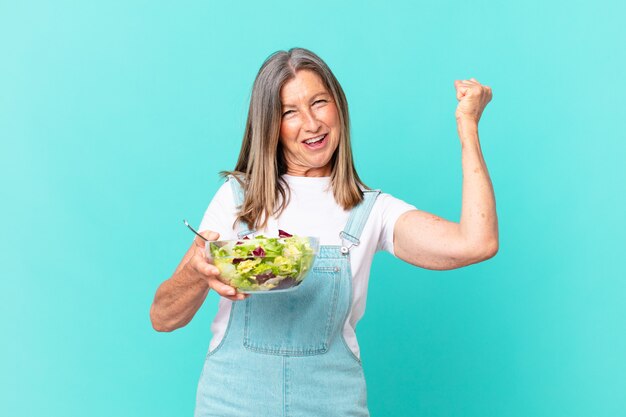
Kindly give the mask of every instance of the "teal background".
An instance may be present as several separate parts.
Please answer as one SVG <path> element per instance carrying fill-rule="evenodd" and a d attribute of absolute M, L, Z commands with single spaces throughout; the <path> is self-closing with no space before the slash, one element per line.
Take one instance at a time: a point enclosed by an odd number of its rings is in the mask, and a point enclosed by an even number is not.
<path fill-rule="evenodd" d="M 452 221 L 460 220 L 462 183 L 461 156 L 454 118 L 456 102 L 453 80 L 474 77 L 494 90 L 480 124 L 481 144 L 496 194 L 500 233 L 500 252 L 487 262 L 452 271 L 431 271 L 413 267 L 383 253 L 373 264 L 366 315 L 358 327 L 372 416 L 626 417 L 626 293 L 624 194 L 626 187 L 624 116 L 625 105 L 624 2 L 583 1 L 465 2 L 456 0 L 432 2 L 178 2 L 112 1 L 0 2 L 0 166 L 2 227 L 0 297 L 0 414 L 4 416 L 191 416 L 196 386 L 211 334 L 209 328 L 219 298 L 213 292 L 189 326 L 165 335 L 153 331 L 147 314 L 157 286 L 170 275 L 193 238 L 180 221 L 185 217 L 197 225 L 219 183 L 218 170 L 233 168 L 243 132 L 251 85 L 261 62 L 273 51 L 296 46 L 308 47 L 326 60 L 345 89 L 350 105 L 357 168 L 366 183 Z"/>

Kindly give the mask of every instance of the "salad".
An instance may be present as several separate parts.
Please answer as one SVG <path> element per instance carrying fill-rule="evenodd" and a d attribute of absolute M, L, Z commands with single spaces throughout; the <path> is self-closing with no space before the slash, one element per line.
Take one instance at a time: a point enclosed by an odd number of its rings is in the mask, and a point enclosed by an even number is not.
<path fill-rule="evenodd" d="M 214 264 L 220 271 L 220 278 L 223 282 L 244 292 L 271 291 L 288 289 L 299 285 L 312 265 L 317 251 L 317 238 L 293 236 L 279 229 L 279 237 L 275 238 L 259 235 L 252 239 L 245 238 L 241 240 L 221 241 L 208 242 L 208 250 Z"/>

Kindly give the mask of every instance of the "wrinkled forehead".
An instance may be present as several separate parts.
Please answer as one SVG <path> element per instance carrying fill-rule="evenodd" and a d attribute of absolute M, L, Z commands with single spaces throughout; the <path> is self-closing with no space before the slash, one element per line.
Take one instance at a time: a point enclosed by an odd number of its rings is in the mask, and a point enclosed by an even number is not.
<path fill-rule="evenodd" d="M 300 102 L 305 102 L 319 95 L 330 95 L 329 91 L 325 85 L 322 79 L 316 72 L 309 70 L 300 70 L 296 72 L 296 76 L 288 80 L 282 87 L 280 93 L 280 99 L 283 106 L 296 105 Z"/>

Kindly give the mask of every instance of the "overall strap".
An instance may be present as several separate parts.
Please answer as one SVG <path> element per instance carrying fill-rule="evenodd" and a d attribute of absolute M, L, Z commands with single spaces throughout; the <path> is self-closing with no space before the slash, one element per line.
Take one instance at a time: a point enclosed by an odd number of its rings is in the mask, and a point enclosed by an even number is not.
<path fill-rule="evenodd" d="M 242 206 L 244 199 L 244 192 L 238 180 L 231 175 L 229 175 L 229 180 L 233 194 L 235 205 L 238 208 Z M 255 231 L 254 229 L 250 229 L 246 223 L 242 222 L 238 222 L 238 238 L 241 239 L 247 235 L 254 233 Z"/>
<path fill-rule="evenodd" d="M 361 242 L 359 239 L 366 222 L 373 206 L 381 190 L 364 190 L 363 195 L 364 199 L 355 207 L 352 210 L 349 218 L 344 229 L 340 234 L 342 241 L 346 240 L 352 243 L 348 248 L 344 245 L 341 249 L 342 253 L 348 253 L 349 247 L 357 245 Z"/>

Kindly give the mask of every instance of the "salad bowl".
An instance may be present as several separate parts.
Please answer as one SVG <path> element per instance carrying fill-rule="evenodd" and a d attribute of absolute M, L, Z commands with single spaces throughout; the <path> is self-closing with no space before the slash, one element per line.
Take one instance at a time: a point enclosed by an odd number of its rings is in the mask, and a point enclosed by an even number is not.
<path fill-rule="evenodd" d="M 315 237 L 292 236 L 280 230 L 279 238 L 267 237 L 260 235 L 250 239 L 210 241 L 205 242 L 205 254 L 208 260 L 216 266 L 220 272 L 219 279 L 226 284 L 231 286 L 243 293 L 272 293 L 297 289 L 306 277 L 312 266 L 319 249 L 319 239 Z"/>

